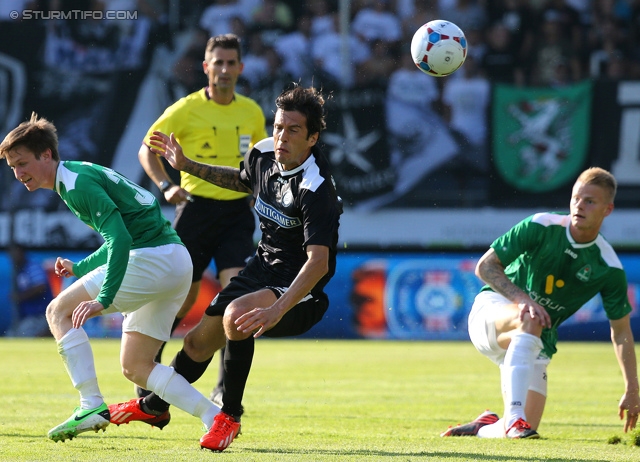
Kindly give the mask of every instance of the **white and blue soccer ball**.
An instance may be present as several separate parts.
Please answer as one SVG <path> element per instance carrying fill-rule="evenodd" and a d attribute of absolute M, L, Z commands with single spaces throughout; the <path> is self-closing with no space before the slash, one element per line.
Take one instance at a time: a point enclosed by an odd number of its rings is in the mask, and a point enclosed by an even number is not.
<path fill-rule="evenodd" d="M 467 42 L 464 33 L 458 26 L 451 22 L 443 20 L 433 20 L 423 25 L 415 32 L 411 44 L 411 54 L 414 62 L 419 69 L 429 75 L 439 77 L 450 75 L 462 66 L 466 58 L 467 52 Z"/>

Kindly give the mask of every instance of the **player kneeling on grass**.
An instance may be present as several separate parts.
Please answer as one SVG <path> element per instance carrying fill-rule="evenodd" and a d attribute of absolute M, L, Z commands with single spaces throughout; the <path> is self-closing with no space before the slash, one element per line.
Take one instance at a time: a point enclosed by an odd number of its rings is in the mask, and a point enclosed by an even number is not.
<path fill-rule="evenodd" d="M 49 431 L 48 436 L 55 442 L 73 438 L 82 432 L 103 430 L 110 424 L 110 413 L 98 386 L 92 351 L 88 337 L 82 326 L 89 318 L 116 311 L 123 313 L 121 359 L 123 374 L 137 385 L 154 391 L 167 401 L 201 419 L 210 428 L 219 409 L 171 368 L 154 362 L 154 358 L 163 342 L 169 339 L 171 325 L 191 285 L 192 265 L 189 254 L 168 221 L 162 214 L 158 202 L 152 194 L 111 169 L 86 162 L 60 160 L 56 128 L 52 123 L 33 114 L 30 121 L 21 124 L 9 133 L 0 145 L 0 158 L 5 158 L 17 178 L 30 192 L 41 188 L 55 190 L 75 215 L 102 235 L 105 242 L 98 250 L 77 263 L 58 257 L 55 264 L 55 274 L 65 277 L 76 276 L 80 278 L 56 297 L 47 308 L 47 321 L 73 385 L 80 392 L 80 405 L 67 420 Z M 161 428 L 169 422 L 168 414 L 146 417 L 146 422 Z"/>
<path fill-rule="evenodd" d="M 199 163 L 185 157 L 175 136 L 157 132 L 151 138 L 152 151 L 165 157 L 171 166 L 223 187 L 253 194 L 262 232 L 257 251 L 244 268 L 212 301 L 199 324 L 186 335 L 183 348 L 172 361 L 175 370 L 193 382 L 203 374 L 216 351 L 225 345 L 222 408 L 209 432 L 201 440 L 201 447 L 221 452 L 229 446 L 239 431 L 243 395 L 253 359 L 256 338 L 262 335 L 269 337 L 284 337 L 304 334 L 323 318 L 330 302 L 323 289 L 335 272 L 339 217 L 342 212 L 342 203 L 335 190 L 329 171 L 329 164 L 316 145 L 321 131 L 325 128 L 324 111 L 324 97 L 313 88 L 293 87 L 277 97 L 273 136 L 258 142 L 246 155 L 240 169 Z M 136 412 L 141 407 L 160 413 L 168 412 L 169 404 L 153 393 L 140 402 L 136 400 L 109 407 L 115 412 Z"/>
<path fill-rule="evenodd" d="M 620 261 L 612 247 L 599 233 L 604 218 L 612 212 L 617 186 L 614 176 L 600 168 L 589 168 L 582 173 L 573 186 L 569 214 L 539 213 L 525 219 L 495 241 L 477 264 L 476 274 L 487 284 L 476 298 L 470 313 L 468 322 L 470 338 L 476 349 L 500 366 L 504 405 L 503 418 L 487 410 L 471 423 L 450 428 L 440 436 L 476 436 L 491 438 L 539 438 L 537 431 L 545 406 L 547 391 L 547 366 L 556 350 L 558 326 L 596 295 L 601 295 L 606 314 L 610 321 L 612 343 L 625 383 L 625 391 L 619 403 L 619 416 L 622 420 L 627 410 L 624 432 L 635 428 L 640 410 L 640 402 L 634 341 L 630 323 L 631 307 L 628 300 L 626 276 Z"/>

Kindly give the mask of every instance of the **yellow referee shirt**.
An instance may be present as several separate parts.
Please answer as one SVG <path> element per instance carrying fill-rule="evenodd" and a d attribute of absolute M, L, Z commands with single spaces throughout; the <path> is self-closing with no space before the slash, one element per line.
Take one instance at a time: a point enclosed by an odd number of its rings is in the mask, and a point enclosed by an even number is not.
<path fill-rule="evenodd" d="M 149 139 L 153 131 L 160 131 L 167 134 L 173 133 L 183 149 L 184 154 L 189 158 L 202 163 L 225 166 L 238 167 L 245 153 L 257 142 L 267 137 L 263 112 L 256 102 L 249 98 L 235 93 L 233 101 L 227 105 L 219 104 L 208 98 L 206 87 L 181 99 L 166 109 L 160 117 L 151 127 L 145 136 L 144 143 L 149 145 Z M 197 177 L 181 172 L 181 187 L 193 195 L 219 200 L 232 200 L 245 197 L 246 194 L 219 187 Z"/>

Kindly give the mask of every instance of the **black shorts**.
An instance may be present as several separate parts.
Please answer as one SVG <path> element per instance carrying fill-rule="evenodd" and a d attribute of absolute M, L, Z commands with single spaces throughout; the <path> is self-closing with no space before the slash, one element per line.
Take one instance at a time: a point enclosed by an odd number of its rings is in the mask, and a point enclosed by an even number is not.
<path fill-rule="evenodd" d="M 194 202 L 187 202 L 179 204 L 176 208 L 176 215 L 173 226 L 191 255 L 193 266 L 193 282 L 200 281 L 204 272 L 213 258 L 218 272 L 227 268 L 244 267 L 247 261 L 255 252 L 253 237 L 255 229 L 255 218 L 249 204 L 249 198 L 226 201 L 222 201 L 193 196 Z"/>
<path fill-rule="evenodd" d="M 329 303 L 326 293 L 321 292 L 317 294 L 310 294 L 286 313 L 276 325 L 264 333 L 264 337 L 288 337 L 300 335 L 308 331 L 325 316 Z M 230 303 L 241 296 L 264 289 L 269 289 L 279 298 L 282 294 L 283 286 L 267 284 L 252 264 L 256 260 L 252 260 L 248 266 L 235 277 L 231 281 L 213 300 L 205 312 L 207 316 L 222 316 Z"/>

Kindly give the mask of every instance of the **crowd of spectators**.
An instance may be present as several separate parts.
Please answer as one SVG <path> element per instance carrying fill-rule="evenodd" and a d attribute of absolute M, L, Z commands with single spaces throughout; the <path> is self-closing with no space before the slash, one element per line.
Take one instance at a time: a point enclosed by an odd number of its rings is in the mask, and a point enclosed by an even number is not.
<path fill-rule="evenodd" d="M 209 36 L 231 31 L 243 38 L 246 68 L 244 74 L 246 88 L 250 90 L 272 85 L 274 73 L 308 84 L 312 82 L 328 87 L 385 86 L 393 72 L 401 67 L 401 56 L 407 53 L 413 33 L 423 24 L 433 19 L 445 19 L 456 23 L 467 35 L 470 53 L 478 65 L 478 72 L 492 82 L 512 83 L 519 85 L 556 86 L 589 78 L 640 79 L 640 0 L 351 0 L 348 13 L 341 18 L 338 0 L 196 0 L 176 2 L 165 0 L 84 0 L 73 2 L 62 0 L 10 0 L 2 3 L 0 19 L 5 29 L 12 21 L 8 13 L 29 8 L 46 11 L 72 9 L 138 11 L 137 21 L 73 21 L 65 35 L 58 34 L 58 48 L 77 37 L 87 39 L 83 65 L 92 57 L 95 68 L 132 67 L 145 61 L 144 49 L 157 44 L 160 36 L 173 47 L 178 35 L 189 35 L 182 59 L 173 71 L 175 79 L 190 90 L 201 81 L 193 76 L 200 73 L 200 51 Z M 86 55 L 95 45 L 109 45 L 115 50 L 111 55 Z M 46 49 L 40 51 L 46 60 L 58 61 L 60 65 L 70 64 Z M 59 28 L 59 21 L 48 21 L 49 30 Z M 344 48 L 348 49 L 348 62 L 343 62 Z M 342 35 L 347 30 L 348 41 L 343 44 Z"/>
<path fill-rule="evenodd" d="M 118 132 L 123 126 L 103 123 L 107 110 L 127 112 L 122 106 L 133 105 L 138 86 L 144 75 L 157 75 L 162 81 L 170 102 L 203 87 L 202 52 L 209 36 L 230 32 L 242 37 L 244 70 L 236 90 L 256 100 L 265 111 L 267 127 L 272 126 L 272 105 L 279 92 L 293 81 L 316 86 L 328 92 L 340 89 L 376 90 L 385 94 L 388 106 L 400 105 L 387 122 L 387 130 L 400 153 L 406 143 L 415 143 L 417 138 L 408 115 L 415 112 L 428 119 L 442 119 L 447 125 L 443 144 L 462 143 L 475 160 L 474 167 L 485 172 L 486 154 L 488 132 L 486 119 L 491 84 L 499 83 L 528 86 L 558 87 L 588 79 L 640 79 L 640 0 L 344 0 L 5 0 L 0 3 L 0 55 L 18 59 L 24 65 L 27 83 L 24 90 L 24 106 L 46 113 L 65 101 L 67 112 L 58 116 L 62 142 L 71 157 L 86 157 L 97 151 L 112 149 L 108 130 Z M 464 31 L 469 45 L 467 63 L 453 75 L 441 80 L 424 75 L 408 59 L 412 36 L 420 26 L 433 19 L 451 20 Z M 72 11 L 128 11 L 136 14 L 135 20 L 56 19 L 47 12 Z M 38 10 L 44 14 L 39 21 L 12 18 L 11 11 Z M 17 73 L 18 68 L 5 58 L 0 65 Z M 18 122 L 0 119 L 0 127 Z M 441 148 L 440 153 L 456 150 Z"/>
<path fill-rule="evenodd" d="M 489 166 L 477 159 L 486 159 L 487 135 L 486 113 L 491 83 L 503 83 L 516 85 L 557 87 L 588 79 L 640 79 L 640 0 L 351 0 L 348 14 L 341 13 L 339 0 L 215 0 L 203 2 L 189 2 L 188 22 L 182 22 L 183 30 L 192 32 L 186 55 L 192 55 L 192 66 L 186 66 L 179 60 L 173 68 L 173 78 L 191 92 L 201 85 L 201 51 L 208 36 L 232 31 L 243 38 L 245 67 L 239 90 L 255 99 L 266 110 L 267 126 L 271 123 L 268 108 L 285 85 L 292 81 L 319 86 L 326 90 L 376 88 L 386 92 L 388 104 L 400 105 L 395 116 L 387 117 L 387 129 L 402 153 L 403 142 L 415 142 L 417 130 L 411 128 L 412 113 L 416 111 L 424 118 L 443 118 L 458 143 L 464 143 L 476 169 L 484 173 Z M 465 32 L 469 45 L 468 61 L 458 72 L 444 79 L 425 78 L 407 59 L 413 34 L 420 26 L 433 19 L 445 19 L 454 22 Z M 346 47 L 349 61 L 342 61 Z M 417 85 L 422 90 L 417 93 L 411 91 Z"/>
<path fill-rule="evenodd" d="M 476 61 L 479 73 L 490 81 L 535 86 L 558 86 L 588 78 L 631 79 L 640 78 L 640 0 L 351 0 L 347 28 L 340 22 L 339 0 L 215 0 L 206 2 L 189 2 L 196 23 L 189 26 L 202 30 L 203 37 L 226 32 L 240 33 L 244 40 L 247 65 L 245 77 L 251 89 L 272 81 L 268 68 L 274 50 L 285 73 L 304 83 L 321 82 L 325 86 L 345 88 L 385 85 L 395 70 L 401 67 L 400 57 L 408 52 L 412 35 L 419 26 L 432 19 L 447 19 L 457 24 L 467 35 L 470 53 Z M 348 65 L 342 63 L 343 45 L 340 33 L 348 29 Z"/>

